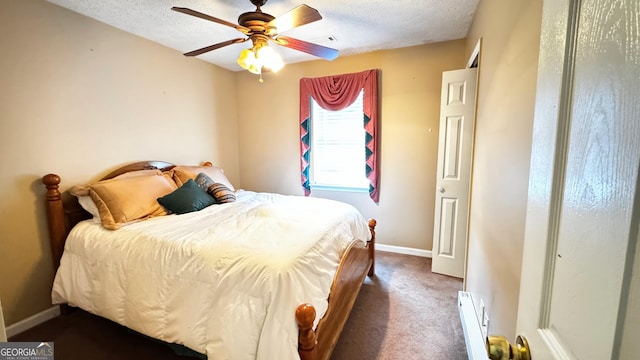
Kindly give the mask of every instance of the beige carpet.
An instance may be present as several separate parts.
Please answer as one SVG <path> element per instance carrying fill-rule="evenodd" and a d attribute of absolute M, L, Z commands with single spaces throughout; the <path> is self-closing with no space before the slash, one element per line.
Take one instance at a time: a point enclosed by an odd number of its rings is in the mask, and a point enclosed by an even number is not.
<path fill-rule="evenodd" d="M 431 259 L 385 252 L 377 252 L 376 277 L 366 280 L 352 312 L 333 354 L 332 360 L 382 359 L 423 360 L 431 359 L 444 360 L 468 359 L 457 307 L 457 292 L 462 289 L 462 280 L 437 274 L 431 272 Z"/>
<path fill-rule="evenodd" d="M 431 273 L 431 259 L 380 252 L 377 256 L 376 278 L 366 280 L 331 360 L 367 360 L 382 359 L 405 360 L 425 360 L 430 359 L 447 360 L 466 359 L 464 340 L 457 309 L 457 292 L 461 287 L 461 280 Z M 160 360 L 190 360 L 207 358 L 202 355 L 180 346 L 163 343 L 138 334 L 112 322 L 79 310 L 69 315 L 59 316 L 25 332 L 12 337 L 9 341 L 54 341 L 56 360 L 109 360 L 113 359 Z"/>

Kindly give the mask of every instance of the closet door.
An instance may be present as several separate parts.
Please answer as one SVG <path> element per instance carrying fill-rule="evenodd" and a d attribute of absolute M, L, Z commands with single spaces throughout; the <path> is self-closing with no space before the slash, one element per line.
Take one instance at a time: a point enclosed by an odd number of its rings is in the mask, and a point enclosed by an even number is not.
<path fill-rule="evenodd" d="M 475 118 L 476 96 L 477 68 L 471 68 L 444 72 L 442 81 L 438 155 L 435 212 L 432 257 L 432 271 L 443 274 L 460 278 L 464 277 L 468 231 L 470 184 Z"/>

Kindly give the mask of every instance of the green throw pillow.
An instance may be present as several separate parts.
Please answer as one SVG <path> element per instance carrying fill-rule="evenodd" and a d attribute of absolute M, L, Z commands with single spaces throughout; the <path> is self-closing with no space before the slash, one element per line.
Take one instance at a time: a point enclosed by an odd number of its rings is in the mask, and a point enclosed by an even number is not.
<path fill-rule="evenodd" d="M 217 201 L 213 197 L 203 190 L 190 178 L 186 183 L 171 193 L 156 200 L 169 211 L 176 214 L 182 214 L 200 210 L 213 204 Z"/>

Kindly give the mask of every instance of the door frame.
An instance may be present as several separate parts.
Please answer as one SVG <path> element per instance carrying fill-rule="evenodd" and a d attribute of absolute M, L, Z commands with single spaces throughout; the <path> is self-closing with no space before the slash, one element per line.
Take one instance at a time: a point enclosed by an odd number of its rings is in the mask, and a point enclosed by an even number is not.
<path fill-rule="evenodd" d="M 475 152 L 476 136 L 477 122 L 476 124 L 478 110 L 477 105 L 478 104 L 480 76 L 481 68 L 480 69 L 481 60 L 482 38 L 481 36 L 477 41 L 475 46 L 467 62 L 466 68 L 477 67 L 477 74 L 475 94 L 476 98 L 475 103 L 473 140 L 471 151 L 471 166 L 469 180 L 470 185 L 473 183 L 474 164 Z M 467 277 L 469 253 L 469 234 L 471 215 L 470 217 L 470 210 L 467 219 L 467 231 L 466 246 L 464 264 L 463 290 L 467 292 Z M 469 191 L 469 211 L 471 208 L 472 200 L 473 196 L 472 187 L 471 185 Z"/>

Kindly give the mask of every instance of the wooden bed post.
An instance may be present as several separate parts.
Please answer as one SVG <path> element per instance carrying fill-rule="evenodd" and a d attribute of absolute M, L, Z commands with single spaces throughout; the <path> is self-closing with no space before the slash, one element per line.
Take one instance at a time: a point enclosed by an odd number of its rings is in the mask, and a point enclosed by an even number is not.
<path fill-rule="evenodd" d="M 303 304 L 298 306 L 295 313 L 296 319 L 299 329 L 299 334 L 298 338 L 299 346 L 298 350 L 301 360 L 317 360 L 317 346 L 316 348 L 317 341 L 315 332 L 313 329 L 313 325 L 316 315 L 315 308 L 310 304 Z"/>
<path fill-rule="evenodd" d="M 368 272 L 368 276 L 370 277 L 375 275 L 375 236 L 376 238 L 375 228 L 378 222 L 374 219 L 369 219 L 368 222 L 369 227 L 371 234 L 371 239 L 369 242 L 369 255 L 371 260 L 371 264 L 370 268 Z"/>
<path fill-rule="evenodd" d="M 45 185 L 47 190 L 46 195 L 46 203 L 45 203 L 47 214 L 49 234 L 51 249 L 53 259 L 54 273 L 58 270 L 65 244 L 67 233 L 67 227 L 65 217 L 65 211 L 63 206 L 62 195 L 59 190 L 59 185 L 61 180 L 59 176 L 55 174 L 47 174 L 42 179 L 43 184 Z M 70 314 L 73 310 L 68 304 L 60 304 L 60 310 L 62 314 Z"/>
<path fill-rule="evenodd" d="M 61 180 L 59 176 L 55 174 L 47 174 L 42 179 L 42 181 L 45 185 L 47 190 L 46 195 L 46 207 L 51 248 L 53 258 L 54 272 L 58 269 L 64 248 L 67 233 L 66 229 L 64 211 L 62 199 L 62 195 L 59 190 L 59 185 Z"/>

